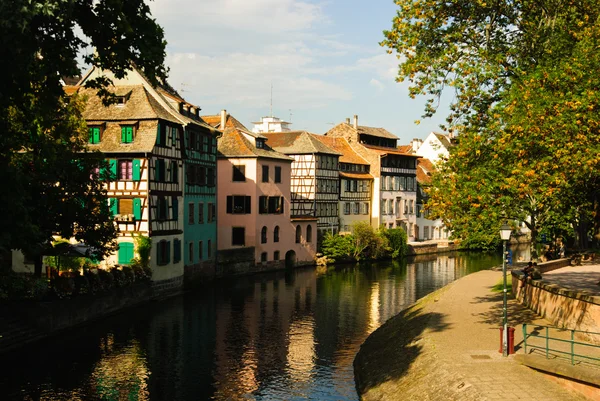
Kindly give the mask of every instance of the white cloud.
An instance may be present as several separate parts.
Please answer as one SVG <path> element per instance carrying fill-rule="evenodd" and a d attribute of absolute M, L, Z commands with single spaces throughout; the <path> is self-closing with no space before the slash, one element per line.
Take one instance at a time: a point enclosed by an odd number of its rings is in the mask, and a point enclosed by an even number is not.
<path fill-rule="evenodd" d="M 378 80 L 374 78 L 372 78 L 369 83 L 370 85 L 375 87 L 379 92 L 382 92 L 384 90 L 385 86 Z"/>

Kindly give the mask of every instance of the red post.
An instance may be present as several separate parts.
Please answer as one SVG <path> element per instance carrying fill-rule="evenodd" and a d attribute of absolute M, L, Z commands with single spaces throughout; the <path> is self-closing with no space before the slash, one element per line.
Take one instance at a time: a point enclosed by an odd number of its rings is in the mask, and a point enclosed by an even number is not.
<path fill-rule="evenodd" d="M 514 348 L 514 336 L 515 328 L 513 327 L 508 327 L 508 340 L 507 345 L 508 349 L 507 351 L 509 355 L 513 354 L 515 353 Z M 503 329 L 501 326 L 500 331 L 500 347 L 499 352 L 502 353 L 503 351 Z"/>

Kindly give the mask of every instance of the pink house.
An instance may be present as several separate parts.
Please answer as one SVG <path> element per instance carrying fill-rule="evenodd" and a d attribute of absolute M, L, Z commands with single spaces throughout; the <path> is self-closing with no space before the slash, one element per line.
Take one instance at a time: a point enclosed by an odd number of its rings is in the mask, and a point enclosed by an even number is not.
<path fill-rule="evenodd" d="M 314 263 L 316 248 L 316 219 L 298 221 L 290 219 L 290 181 L 292 158 L 269 148 L 266 136 L 238 127 L 222 124 L 226 127 L 218 144 L 218 164 L 217 169 L 218 185 L 217 196 L 219 268 L 221 274 L 244 273 L 250 271 L 273 269 L 291 266 Z"/>

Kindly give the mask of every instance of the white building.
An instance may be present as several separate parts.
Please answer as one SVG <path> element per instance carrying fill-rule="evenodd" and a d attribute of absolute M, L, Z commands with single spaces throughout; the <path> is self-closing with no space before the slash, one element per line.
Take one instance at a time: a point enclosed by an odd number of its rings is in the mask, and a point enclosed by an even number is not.
<path fill-rule="evenodd" d="M 273 133 L 288 132 L 292 130 L 288 127 L 291 123 L 284 121 L 277 117 L 269 116 L 271 117 L 262 117 L 261 122 L 253 122 L 254 126 L 251 132 L 258 133 Z"/>

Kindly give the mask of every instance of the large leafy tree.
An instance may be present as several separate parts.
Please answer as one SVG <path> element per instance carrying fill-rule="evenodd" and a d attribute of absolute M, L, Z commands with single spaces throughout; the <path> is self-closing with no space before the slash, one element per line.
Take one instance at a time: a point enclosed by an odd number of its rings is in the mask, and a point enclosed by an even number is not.
<path fill-rule="evenodd" d="M 540 228 L 552 227 L 561 231 L 595 218 L 591 205 L 597 204 L 597 180 L 592 172 L 596 157 L 589 147 L 597 142 L 595 93 L 597 80 L 593 78 L 595 42 L 598 37 L 597 23 L 600 10 L 598 1 L 467 1 L 416 0 L 398 2 L 400 8 L 382 45 L 397 53 L 401 61 L 398 80 L 410 80 L 412 96 L 429 95 L 425 116 L 433 115 L 442 91 L 452 89 L 455 96 L 445 128 L 459 133 L 457 145 L 451 149 L 450 158 L 434 174 L 429 205 L 435 215 L 442 217 L 457 237 L 463 239 L 467 247 L 493 246 L 498 239 L 497 229 L 504 217 L 526 222 L 535 238 Z"/>
<path fill-rule="evenodd" d="M 53 234 L 84 240 L 94 247 L 97 257 L 114 250 L 115 231 L 106 206 L 106 195 L 95 169 L 101 166 L 101 157 L 85 152 L 87 130 L 81 115 L 81 99 L 67 97 L 63 91 L 62 78 L 77 76 L 79 55 L 88 64 L 111 70 L 119 78 L 134 64 L 153 82 L 166 76 L 164 65 L 165 45 L 162 30 L 151 17 L 148 7 L 143 0 L 15 0 L 0 2 L 0 57 L 3 61 L 3 76 L 0 82 L 0 172 L 3 186 L 0 196 L 0 209 L 3 213 L 0 223 L 0 252 L 4 267 L 9 266 L 9 249 L 22 249 L 35 258 L 37 271 L 41 269 L 41 257 Z M 101 76 L 90 83 L 110 102 L 109 81 Z"/>

